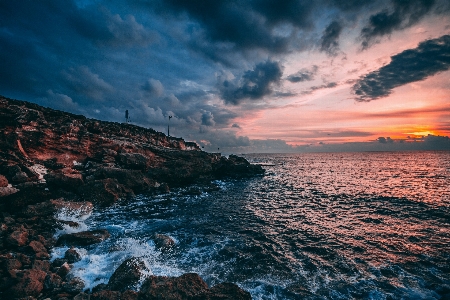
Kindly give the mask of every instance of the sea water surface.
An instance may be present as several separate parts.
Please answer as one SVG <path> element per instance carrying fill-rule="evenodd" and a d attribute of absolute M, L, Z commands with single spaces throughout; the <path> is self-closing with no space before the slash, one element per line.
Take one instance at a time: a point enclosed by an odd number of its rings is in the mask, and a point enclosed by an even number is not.
<path fill-rule="evenodd" d="M 187 272 L 197 272 L 211 286 L 225 281 L 235 283 L 249 291 L 254 299 L 448 299 L 450 295 L 450 151 L 436 152 L 376 152 L 352 153 L 264 154 L 244 155 L 250 162 L 265 164 L 266 176 L 247 179 L 216 181 L 221 190 L 199 195 L 187 195 L 185 189 L 175 190 L 168 194 L 156 196 L 141 195 L 130 201 L 119 203 L 113 207 L 96 209 L 91 216 L 82 222 L 85 229 L 107 228 L 112 236 L 107 241 L 82 249 L 83 259 L 74 265 L 71 275 L 81 277 L 89 289 L 100 283 L 106 283 L 119 264 L 131 256 L 142 257 L 155 275 L 178 276 Z M 161 251 L 155 248 L 152 237 L 156 233 L 170 235 L 177 243 L 171 251 Z M 62 256 L 67 247 L 53 249 L 53 257 Z"/>

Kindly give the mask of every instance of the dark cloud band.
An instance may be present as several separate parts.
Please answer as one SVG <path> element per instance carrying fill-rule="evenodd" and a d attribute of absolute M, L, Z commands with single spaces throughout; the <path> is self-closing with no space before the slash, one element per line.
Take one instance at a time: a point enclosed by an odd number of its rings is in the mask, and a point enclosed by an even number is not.
<path fill-rule="evenodd" d="M 419 44 L 417 48 L 406 50 L 396 55 L 391 57 L 391 62 L 377 70 L 370 73 L 362 77 L 358 81 L 352 88 L 357 97 L 357 101 L 369 101 L 390 95 L 394 88 L 413 82 L 420 81 L 439 72 L 445 71 L 450 68 L 450 35 L 444 35 L 442 37 L 425 41 Z"/>

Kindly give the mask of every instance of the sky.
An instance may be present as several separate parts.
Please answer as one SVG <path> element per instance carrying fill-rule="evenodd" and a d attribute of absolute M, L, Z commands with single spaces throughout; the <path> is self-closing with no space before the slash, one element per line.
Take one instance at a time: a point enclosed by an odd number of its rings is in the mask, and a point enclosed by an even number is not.
<path fill-rule="evenodd" d="M 446 0 L 294 0 L 276 1 L 264 0 L 216 1 L 186 0 L 15 0 L 0 0 L 0 95 L 102 120 L 124 122 L 127 109 L 131 123 L 167 133 L 169 123 L 171 135 L 196 142 L 206 151 L 227 153 L 333 151 L 450 150 L 450 2 Z"/>

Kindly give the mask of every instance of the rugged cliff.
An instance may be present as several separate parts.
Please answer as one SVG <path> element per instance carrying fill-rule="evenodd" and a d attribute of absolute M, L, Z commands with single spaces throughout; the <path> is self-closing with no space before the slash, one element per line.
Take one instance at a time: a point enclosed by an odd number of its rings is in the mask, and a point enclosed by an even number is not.
<path fill-rule="evenodd" d="M 201 151 L 197 144 L 172 137 L 156 131 L 128 124 L 100 121 L 39 106 L 35 104 L 0 97 L 0 173 L 19 190 L 38 186 L 38 183 L 44 183 L 51 193 L 62 192 L 69 192 L 72 196 L 106 205 L 122 197 L 144 192 L 164 191 L 171 187 L 195 183 L 206 183 L 212 179 L 227 176 L 239 177 L 263 174 L 264 170 L 260 167 L 249 164 L 245 159 L 234 156 L 227 158 L 217 153 L 208 153 Z M 3 194 L 14 191 L 3 190 Z"/>
<path fill-rule="evenodd" d="M 95 205 L 111 205 L 120 198 L 131 197 L 138 193 L 164 193 L 175 187 L 196 183 L 207 189 L 215 189 L 210 180 L 226 177 L 246 177 L 264 174 L 264 170 L 237 156 L 224 157 L 217 153 L 205 153 L 195 144 L 148 129 L 128 124 L 100 121 L 39 106 L 35 104 L 0 97 L 0 299 L 15 299 L 27 297 L 41 298 L 45 297 L 73 299 L 84 299 L 83 283 L 69 276 L 70 264 L 78 253 L 69 250 L 64 260 L 49 261 L 49 251 L 55 244 L 63 244 L 79 246 L 100 242 L 110 236 L 107 231 L 78 232 L 57 241 L 52 237 L 55 227 L 63 225 L 55 218 L 57 210 L 66 209 L 77 211 L 92 210 Z M 169 294 L 183 293 L 210 299 L 222 295 L 220 299 L 249 299 L 249 294 L 228 283 L 218 288 L 209 289 L 201 279 L 193 275 L 176 278 L 152 278 L 147 280 L 146 295 L 157 293 L 151 286 L 151 282 L 163 280 L 169 287 L 180 280 L 180 285 L 189 284 L 183 281 L 193 278 L 202 288 L 197 291 L 171 290 Z M 112 285 L 97 290 L 99 299 L 134 299 L 145 297 L 152 299 L 141 292 L 111 290 Z M 129 273 L 129 269 L 125 268 L 125 275 L 116 275 L 133 279 L 139 271 Z M 63 224 L 76 227 L 78 224 Z M 90 299 L 97 299 L 94 293 Z"/>

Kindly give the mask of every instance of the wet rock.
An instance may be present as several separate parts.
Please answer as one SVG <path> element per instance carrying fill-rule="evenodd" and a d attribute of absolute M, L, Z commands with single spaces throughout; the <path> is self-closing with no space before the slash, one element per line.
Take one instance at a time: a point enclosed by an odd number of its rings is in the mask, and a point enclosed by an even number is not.
<path fill-rule="evenodd" d="M 208 285 L 202 280 L 198 274 L 192 273 L 188 273 L 177 277 L 155 276 L 151 276 L 145 280 L 139 293 L 139 299 L 143 300 L 146 299 L 196 299 L 196 296 L 208 293 Z"/>
<path fill-rule="evenodd" d="M 19 190 L 13 187 L 0 187 L 0 197 L 3 197 L 11 195 L 18 192 Z"/>
<path fill-rule="evenodd" d="M 46 272 L 48 272 L 50 269 L 50 262 L 46 260 L 39 260 L 37 259 L 33 262 L 32 269 L 40 270 Z"/>
<path fill-rule="evenodd" d="M 106 289 L 107 285 L 104 283 L 100 283 L 102 284 L 99 284 L 92 288 L 92 293 L 95 293 Z"/>
<path fill-rule="evenodd" d="M 169 236 L 161 234 L 156 234 L 153 236 L 153 240 L 154 242 L 156 247 L 161 250 L 167 250 L 175 246 L 175 241 Z"/>
<path fill-rule="evenodd" d="M 0 175 L 0 187 L 7 187 L 9 183 L 7 179 L 4 175 Z"/>
<path fill-rule="evenodd" d="M 36 297 L 40 294 L 44 287 L 44 282 L 46 275 L 45 271 L 31 269 L 24 271 L 23 275 L 18 283 L 13 286 L 10 291 L 12 296 L 18 298 L 30 296 Z"/>
<path fill-rule="evenodd" d="M 80 278 L 78 277 L 74 277 L 68 282 L 62 284 L 62 290 L 72 294 L 79 293 L 84 289 L 85 285 L 84 281 Z"/>
<path fill-rule="evenodd" d="M 54 273 L 50 273 L 45 277 L 44 284 L 44 290 L 52 290 L 61 286 L 62 282 L 62 278 L 58 275 Z"/>
<path fill-rule="evenodd" d="M 108 231 L 103 229 L 98 229 L 100 230 L 86 231 L 69 234 L 65 234 L 59 237 L 57 241 L 56 246 L 66 245 L 67 246 L 85 246 L 101 242 L 107 239 L 110 235 Z"/>
<path fill-rule="evenodd" d="M 121 297 L 122 293 L 118 291 L 102 290 L 103 291 L 96 292 L 92 294 L 91 295 L 90 300 L 122 300 Z"/>
<path fill-rule="evenodd" d="M 66 262 L 62 264 L 57 271 L 56 274 L 62 278 L 65 278 L 70 271 L 71 270 L 71 266 Z"/>
<path fill-rule="evenodd" d="M 242 289 L 235 284 L 231 283 L 221 283 L 211 288 L 208 293 L 205 294 L 203 299 L 213 300 L 250 300 L 252 299 L 250 293 Z M 202 299 L 200 296 L 199 299 Z"/>
<path fill-rule="evenodd" d="M 65 263 L 67 263 L 67 260 L 63 258 L 57 258 L 51 263 L 51 267 L 56 270 L 60 267 Z"/>
<path fill-rule="evenodd" d="M 74 247 L 72 247 L 66 251 L 64 257 L 67 261 L 69 263 L 73 263 L 77 262 L 81 260 L 81 256 L 78 252 Z"/>
<path fill-rule="evenodd" d="M 101 206 L 107 206 L 111 205 L 117 201 L 120 197 L 126 197 L 127 194 L 125 189 L 116 179 L 106 178 L 108 179 L 96 180 L 88 183 L 78 189 L 78 193 L 85 199 L 93 202 Z"/>
<path fill-rule="evenodd" d="M 21 228 L 13 232 L 8 236 L 7 241 L 10 245 L 17 247 L 25 246 L 28 240 L 28 231 L 23 227 L 21 227 Z"/>
<path fill-rule="evenodd" d="M 146 277 L 150 272 L 150 270 L 142 259 L 133 257 L 126 260 L 119 266 L 110 278 L 106 288 L 110 290 L 118 291 L 122 292 L 126 290 L 135 288 L 139 281 Z"/>

